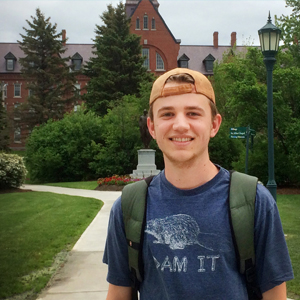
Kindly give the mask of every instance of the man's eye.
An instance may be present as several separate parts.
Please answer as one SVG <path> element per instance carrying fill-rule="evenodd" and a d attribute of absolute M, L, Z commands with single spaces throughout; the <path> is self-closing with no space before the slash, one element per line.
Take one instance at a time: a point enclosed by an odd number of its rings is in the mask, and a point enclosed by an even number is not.
<path fill-rule="evenodd" d="M 200 114 L 196 112 L 189 112 L 188 115 L 191 116 L 199 116 Z"/>

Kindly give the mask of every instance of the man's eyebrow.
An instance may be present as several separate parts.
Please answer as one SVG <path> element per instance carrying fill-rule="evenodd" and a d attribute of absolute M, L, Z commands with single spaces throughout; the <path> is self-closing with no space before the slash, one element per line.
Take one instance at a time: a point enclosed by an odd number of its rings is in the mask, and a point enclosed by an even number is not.
<path fill-rule="evenodd" d="M 163 111 L 167 111 L 174 110 L 174 107 L 170 106 L 163 106 L 165 107 L 161 107 L 158 111 L 159 112 Z"/>

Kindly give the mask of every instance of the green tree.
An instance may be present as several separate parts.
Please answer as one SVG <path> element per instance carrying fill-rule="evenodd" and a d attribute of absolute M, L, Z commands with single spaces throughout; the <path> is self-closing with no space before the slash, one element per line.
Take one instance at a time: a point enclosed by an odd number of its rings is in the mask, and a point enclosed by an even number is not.
<path fill-rule="evenodd" d="M 299 43 L 300 37 L 300 4 L 299 0 L 286 0 L 286 6 L 292 8 L 292 14 L 287 16 L 283 15 L 275 19 L 276 24 L 281 30 L 281 39 L 284 43 L 283 48 L 287 49 L 291 52 L 293 59 L 293 64 L 300 67 L 300 47 Z"/>
<path fill-rule="evenodd" d="M 214 81 L 217 103 L 222 113 L 228 127 L 228 132 L 230 127 L 245 127 L 249 125 L 256 130 L 257 135 L 254 139 L 254 147 L 249 156 L 249 173 L 257 176 L 266 183 L 268 177 L 267 158 L 267 96 L 266 73 L 262 55 L 259 49 L 255 48 L 249 48 L 247 54 L 244 56 L 237 53 L 228 53 L 224 58 L 222 62 L 215 65 L 214 72 Z M 274 67 L 273 78 L 274 126 L 275 170 L 277 185 L 296 184 L 299 176 L 300 165 L 297 154 L 299 152 L 296 148 L 297 146 L 294 141 L 295 137 L 291 128 L 298 128 L 299 108 L 299 85 L 300 75 L 299 68 L 290 65 L 291 53 L 280 52 L 277 57 L 277 62 Z M 237 159 L 231 163 L 238 170 L 243 171 L 245 164 L 245 147 L 240 152 Z"/>
<path fill-rule="evenodd" d="M 32 132 L 26 144 L 26 163 L 31 177 L 29 178 L 34 182 L 50 182 L 73 181 L 92 179 L 97 179 L 97 174 L 92 171 L 89 165 L 93 160 L 95 154 L 94 149 L 101 150 L 101 139 L 100 134 L 102 131 L 101 119 L 92 112 L 87 112 L 82 107 L 79 111 L 66 114 L 64 118 L 58 121 L 48 120 L 48 122 L 40 126 L 36 126 Z"/>
<path fill-rule="evenodd" d="M 2 89 L 0 92 L 0 133 L 0 151 L 8 151 L 9 147 L 8 148 L 9 142 L 9 134 L 8 119 L 7 114 L 3 105 L 2 104 Z"/>
<path fill-rule="evenodd" d="M 61 39 L 62 33 L 56 33 L 57 24 L 53 25 L 50 22 L 50 18 L 46 19 L 40 9 L 36 9 L 36 17 L 31 16 L 32 22 L 26 20 L 30 29 L 23 27 L 27 35 L 20 34 L 23 40 L 18 42 L 25 55 L 25 58 L 20 58 L 20 62 L 22 67 L 22 75 L 26 80 L 30 96 L 28 97 L 27 102 L 20 107 L 21 120 L 31 128 L 38 124 L 42 124 L 46 122 L 50 119 L 60 119 L 63 117 L 67 104 L 71 104 L 77 96 L 74 85 L 75 81 L 75 73 L 70 71 L 68 63 L 70 57 L 62 57 L 66 49 L 64 46 L 65 40 Z"/>
<path fill-rule="evenodd" d="M 87 88 L 87 92 L 84 97 L 88 109 L 95 111 L 98 115 L 102 116 L 106 114 L 108 108 L 112 108 L 121 100 L 124 95 L 138 95 L 139 91 L 140 85 L 144 80 L 149 80 L 149 75 L 143 65 L 144 60 L 141 53 L 140 37 L 130 33 L 130 19 L 127 17 L 124 4 L 120 2 L 115 9 L 112 5 L 108 5 L 108 8 L 101 17 L 104 25 L 96 25 L 94 44 L 93 49 L 94 57 L 91 57 L 85 68 L 85 73 L 90 79 Z"/>

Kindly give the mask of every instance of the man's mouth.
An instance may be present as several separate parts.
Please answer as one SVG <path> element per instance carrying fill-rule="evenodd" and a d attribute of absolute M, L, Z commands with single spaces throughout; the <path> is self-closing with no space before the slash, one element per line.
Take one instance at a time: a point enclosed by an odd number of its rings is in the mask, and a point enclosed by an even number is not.
<path fill-rule="evenodd" d="M 194 139 L 189 137 L 181 138 L 175 137 L 170 139 L 173 141 L 180 142 L 186 142 L 191 141 Z"/>

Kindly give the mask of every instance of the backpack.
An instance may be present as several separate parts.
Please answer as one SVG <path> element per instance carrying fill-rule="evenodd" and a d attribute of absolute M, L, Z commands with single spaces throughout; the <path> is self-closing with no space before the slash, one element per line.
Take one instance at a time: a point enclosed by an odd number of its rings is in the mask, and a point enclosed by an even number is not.
<path fill-rule="evenodd" d="M 258 178 L 237 172 L 230 172 L 229 205 L 229 209 L 230 223 L 234 245 L 240 273 L 245 275 L 247 291 L 249 300 L 253 300 L 262 299 L 262 295 L 258 286 L 257 287 L 255 260 L 254 237 L 254 220 L 256 189 Z M 125 186 L 122 192 L 121 201 L 126 238 L 128 246 L 128 252 L 129 266 L 131 273 L 132 289 L 133 287 L 132 299 L 138 299 L 137 294 L 139 286 L 143 279 L 143 266 L 142 249 L 144 233 L 146 222 L 147 190 L 153 176 L 145 179 Z"/>

